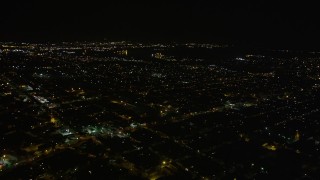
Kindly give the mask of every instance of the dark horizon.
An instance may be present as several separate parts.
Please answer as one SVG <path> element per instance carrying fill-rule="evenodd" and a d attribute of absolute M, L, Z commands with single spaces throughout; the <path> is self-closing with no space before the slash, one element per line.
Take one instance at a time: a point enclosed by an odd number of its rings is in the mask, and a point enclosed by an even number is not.
<path fill-rule="evenodd" d="M 206 42 L 222 44 L 233 44 L 241 46 L 293 49 L 320 49 L 318 42 L 320 38 L 317 17 L 318 13 L 313 3 L 274 3 L 262 0 L 251 3 L 217 2 L 213 4 L 208 2 L 202 1 L 196 3 L 180 2 L 155 2 L 151 3 L 133 2 L 123 0 L 105 3 L 101 2 L 69 2 L 65 3 L 57 2 L 38 2 L 34 1 L 28 2 L 6 2 L 2 5 L 0 14 L 2 27 L 0 31 L 0 41 L 39 42 L 82 41 L 101 41 L 106 39 L 113 41 L 164 42 Z"/>

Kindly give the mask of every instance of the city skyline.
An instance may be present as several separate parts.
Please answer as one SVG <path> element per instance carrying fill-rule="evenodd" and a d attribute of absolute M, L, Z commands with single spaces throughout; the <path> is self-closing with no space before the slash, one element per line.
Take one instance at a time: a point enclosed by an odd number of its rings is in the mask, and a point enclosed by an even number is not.
<path fill-rule="evenodd" d="M 146 2 L 129 0 L 107 1 L 31 1 L 4 1 L 0 7 L 0 179 L 135 179 L 148 180 L 192 179 L 196 180 L 231 179 L 320 179 L 320 28 L 318 20 L 320 14 L 315 3 L 305 2 L 274 2 L 263 0 L 252 2 L 236 2 L 226 1 L 212 2 L 201 0 L 192 2 L 174 1 L 158 1 Z"/>

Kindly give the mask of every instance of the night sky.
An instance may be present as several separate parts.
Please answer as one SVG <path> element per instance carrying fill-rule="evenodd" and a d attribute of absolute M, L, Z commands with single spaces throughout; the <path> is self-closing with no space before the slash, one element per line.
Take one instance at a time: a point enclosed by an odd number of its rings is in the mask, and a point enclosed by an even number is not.
<path fill-rule="evenodd" d="M 189 41 L 227 43 L 269 47 L 320 48 L 320 31 L 318 18 L 320 14 L 315 3 L 310 5 L 303 1 L 283 3 L 259 0 L 250 3 L 226 1 L 214 2 L 199 0 L 193 2 L 177 1 L 148 1 L 150 2 L 117 0 L 100 2 L 94 1 L 64 1 L 25 1 L 21 2 L 13 1 L 0 3 L 0 40 L 5 41 L 58 41 L 91 40 L 101 40 L 105 39 L 112 40 L 155 41 Z"/>

